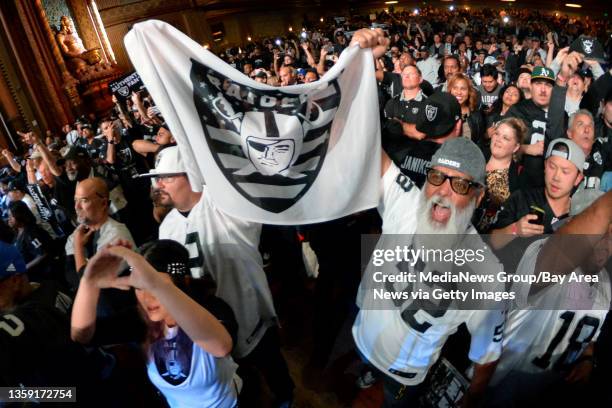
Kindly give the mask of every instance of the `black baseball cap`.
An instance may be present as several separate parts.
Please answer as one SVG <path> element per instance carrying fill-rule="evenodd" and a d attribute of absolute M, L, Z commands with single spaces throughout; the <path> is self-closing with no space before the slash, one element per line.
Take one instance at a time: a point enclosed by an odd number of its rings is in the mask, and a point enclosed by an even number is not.
<path fill-rule="evenodd" d="M 25 185 L 22 183 L 16 180 L 15 180 L 8 182 L 8 191 L 20 191 L 25 192 L 26 190 Z"/>
<path fill-rule="evenodd" d="M 436 138 L 447 135 L 453 128 L 458 120 L 461 118 L 461 108 L 456 98 L 448 92 L 437 92 L 422 102 L 422 107 L 419 111 L 416 121 L 416 129 L 420 132 L 424 133 L 428 138 Z"/>
<path fill-rule="evenodd" d="M 88 155 L 86 151 L 81 148 L 74 146 L 72 146 L 67 149 L 64 149 L 59 160 L 57 160 L 57 165 L 64 165 L 66 161 L 71 160 L 83 159 L 87 159 Z"/>
<path fill-rule="evenodd" d="M 521 67 L 520 69 L 519 67 L 517 78 L 522 74 L 525 73 L 529 74 L 531 77 L 532 71 L 532 70 L 526 67 Z"/>
<path fill-rule="evenodd" d="M 588 59 L 592 59 L 596 60 L 600 62 L 605 62 L 604 53 L 603 47 L 597 38 L 582 35 L 575 40 L 570 46 L 569 52 L 575 51 L 579 53 L 584 55 L 584 57 Z"/>

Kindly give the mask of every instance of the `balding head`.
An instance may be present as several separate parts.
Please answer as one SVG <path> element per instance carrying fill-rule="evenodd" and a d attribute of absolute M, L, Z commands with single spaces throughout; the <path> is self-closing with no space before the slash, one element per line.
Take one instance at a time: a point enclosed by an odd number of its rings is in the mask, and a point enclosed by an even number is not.
<path fill-rule="evenodd" d="M 285 86 L 292 85 L 296 83 L 296 73 L 294 68 L 290 66 L 282 66 L 279 71 L 279 75 L 281 82 L 281 86 Z"/>
<path fill-rule="evenodd" d="M 104 223 L 108 219 L 109 191 L 106 183 L 102 178 L 95 177 L 86 179 L 78 183 L 75 192 L 75 207 L 78 222 L 94 227 L 98 227 Z"/>
<path fill-rule="evenodd" d="M 84 181 L 79 182 L 77 188 L 81 188 L 87 190 L 89 190 L 97 194 L 103 198 L 108 199 L 109 197 L 109 192 L 108 187 L 105 180 L 99 177 L 88 178 L 83 180 Z"/>

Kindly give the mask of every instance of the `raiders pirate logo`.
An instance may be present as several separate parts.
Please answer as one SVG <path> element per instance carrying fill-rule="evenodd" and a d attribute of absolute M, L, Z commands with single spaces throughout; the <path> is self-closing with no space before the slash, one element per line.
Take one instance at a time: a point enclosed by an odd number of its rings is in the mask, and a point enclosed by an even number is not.
<path fill-rule="evenodd" d="M 412 110 L 412 114 L 416 115 L 418 113 L 419 109 L 418 107 L 413 107 Z"/>
<path fill-rule="evenodd" d="M 123 97 L 128 97 L 129 93 L 130 95 L 130 90 L 128 86 L 121 86 L 117 91 L 117 93 Z"/>
<path fill-rule="evenodd" d="M 427 120 L 431 122 L 434 120 L 437 115 L 438 107 L 430 105 L 426 105 L 426 109 L 425 111 Z"/>
<path fill-rule="evenodd" d="M 194 91 L 194 102 L 200 118 L 206 139 L 216 163 L 232 186 L 250 202 L 267 211 L 279 213 L 289 208 L 299 201 L 309 189 L 319 173 L 328 150 L 330 130 L 341 99 L 341 92 L 336 79 L 305 94 L 290 94 L 277 89 L 271 90 L 262 90 L 232 81 L 217 71 L 192 60 L 191 78 Z"/>
<path fill-rule="evenodd" d="M 593 40 L 589 39 L 582 39 L 582 47 L 585 53 L 587 54 L 591 54 L 593 51 Z"/>
<path fill-rule="evenodd" d="M 593 159 L 597 164 L 601 166 L 603 163 L 603 161 L 601 153 L 598 151 L 593 154 Z"/>

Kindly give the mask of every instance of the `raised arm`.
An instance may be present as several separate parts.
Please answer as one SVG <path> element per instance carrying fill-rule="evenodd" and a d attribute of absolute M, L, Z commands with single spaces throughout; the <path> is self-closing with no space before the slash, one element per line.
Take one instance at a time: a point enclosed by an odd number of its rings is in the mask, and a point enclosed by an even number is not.
<path fill-rule="evenodd" d="M 426 43 L 426 36 L 419 24 L 416 24 L 416 27 L 419 32 L 424 43 Z"/>
<path fill-rule="evenodd" d="M 130 276 L 115 278 L 112 283 L 114 287 L 126 289 L 132 287 L 150 292 L 164 307 L 176 322 L 179 327 L 189 336 L 191 340 L 204 350 L 216 357 L 224 357 L 230 353 L 233 345 L 231 337 L 225 328 L 213 315 L 173 284 L 168 282 L 167 275 L 156 271 L 142 256 L 131 250 L 122 246 L 111 246 L 102 250 L 100 257 L 112 257 L 127 262 L 131 268 Z M 90 260 L 88 267 L 99 264 L 96 256 Z M 107 262 L 102 258 L 103 263 Z"/>
<path fill-rule="evenodd" d="M 73 305 L 71 319 L 71 327 L 70 334 L 73 341 L 83 344 L 89 344 L 94 336 L 96 325 L 96 314 L 98 301 L 100 292 L 100 288 L 95 285 L 95 283 L 90 280 L 86 274 L 80 281 Z"/>
<path fill-rule="evenodd" d="M 62 176 L 62 171 L 61 167 L 57 165 L 51 154 L 45 145 L 40 139 L 34 132 L 29 132 L 25 133 L 17 131 L 17 134 L 28 144 L 32 145 L 40 154 L 54 176 Z"/>
<path fill-rule="evenodd" d="M 320 56 L 319 61 L 317 65 L 317 70 L 318 74 L 322 76 L 323 75 L 325 74 L 325 58 L 327 55 L 327 50 L 325 46 L 322 46 L 320 50 Z"/>
<path fill-rule="evenodd" d="M 548 271 L 556 275 L 565 275 L 571 273 L 588 257 L 592 256 L 594 247 L 606 233 L 609 240 L 612 230 L 612 191 L 609 191 L 598 199 L 589 207 L 555 232 L 546 242 L 538 254 L 536 265 L 536 271 Z"/>
<path fill-rule="evenodd" d="M 374 62 L 386 52 L 389 45 L 389 39 L 384 36 L 384 32 L 380 29 L 361 29 L 356 31 L 352 38 L 350 46 L 358 44 L 360 48 L 371 48 L 374 55 Z M 391 160 L 385 152 L 381 148 L 381 178 L 385 173 L 391 164 Z"/>
<path fill-rule="evenodd" d="M 2 149 L 2 155 L 4 156 L 8 163 L 11 167 L 16 173 L 20 173 L 21 171 L 22 166 L 16 161 L 13 154 L 10 150 L 6 149 Z"/>
<path fill-rule="evenodd" d="M 310 67 L 315 68 L 317 68 L 317 65 L 314 58 L 312 54 L 308 48 L 308 44 L 304 43 L 303 42 L 302 47 L 303 49 L 307 59 L 307 63 Z"/>
<path fill-rule="evenodd" d="M 62 173 L 62 167 L 58 166 L 56 161 L 53 157 L 45 144 L 41 140 L 39 136 L 34 134 L 33 132 L 29 132 L 33 141 L 33 145 L 36 149 L 41 155 L 44 161 L 53 175 L 59 177 Z"/>

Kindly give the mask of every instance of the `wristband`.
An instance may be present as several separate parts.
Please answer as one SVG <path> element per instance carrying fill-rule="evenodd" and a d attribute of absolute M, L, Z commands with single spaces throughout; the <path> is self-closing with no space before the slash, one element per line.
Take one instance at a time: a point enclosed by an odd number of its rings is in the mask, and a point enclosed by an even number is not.
<path fill-rule="evenodd" d="M 513 223 L 512 226 L 511 231 L 514 236 L 518 235 L 517 227 L 516 223 Z"/>

